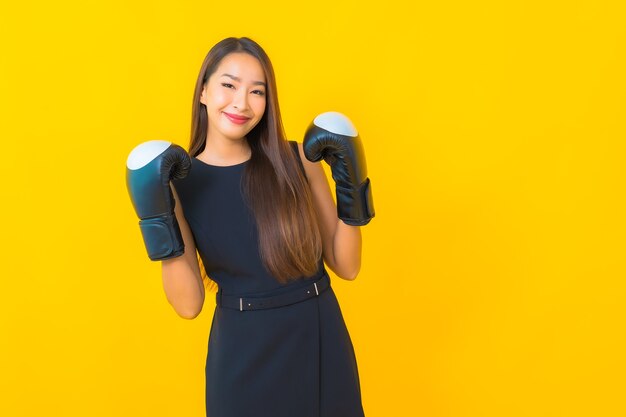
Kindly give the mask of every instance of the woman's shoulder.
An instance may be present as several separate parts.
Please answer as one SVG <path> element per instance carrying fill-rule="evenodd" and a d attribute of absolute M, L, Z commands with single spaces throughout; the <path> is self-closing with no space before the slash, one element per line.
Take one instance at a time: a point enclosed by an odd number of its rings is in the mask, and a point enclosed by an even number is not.
<path fill-rule="evenodd" d="M 302 173 L 308 181 L 306 170 L 303 164 L 304 153 L 303 152 L 302 144 L 301 144 L 294 140 L 289 140 L 288 142 L 295 156 Z"/>
<path fill-rule="evenodd" d="M 302 144 L 301 144 L 294 140 L 288 140 L 289 145 L 296 155 L 296 156 L 300 157 L 299 149 L 302 148 Z"/>

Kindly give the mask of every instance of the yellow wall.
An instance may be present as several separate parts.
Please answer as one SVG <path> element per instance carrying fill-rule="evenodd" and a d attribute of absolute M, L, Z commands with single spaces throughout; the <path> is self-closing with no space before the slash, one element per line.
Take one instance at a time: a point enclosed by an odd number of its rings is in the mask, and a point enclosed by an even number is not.
<path fill-rule="evenodd" d="M 205 53 L 225 36 L 250 36 L 266 48 L 275 66 L 285 126 L 289 137 L 298 141 L 313 116 L 329 109 L 343 112 L 353 119 L 364 141 L 377 216 L 364 230 L 364 259 L 361 273 L 355 282 L 332 278 L 358 357 L 366 416 L 490 417 L 495 416 L 625 416 L 625 385 L 625 158 L 624 7 L 620 1 L 485 1 L 401 2 L 321 1 L 290 6 L 288 2 L 182 2 L 109 0 L 98 2 L 3 2 L 0 8 L 0 132 L 3 146 L 2 277 L 0 295 L 0 416 L 204 416 L 204 360 L 215 298 L 209 295 L 203 313 L 193 322 L 180 319 L 166 301 L 160 281 L 160 262 L 149 262 L 125 185 L 125 160 L 132 147 L 148 139 L 168 139 L 187 147 L 192 88 Z"/>

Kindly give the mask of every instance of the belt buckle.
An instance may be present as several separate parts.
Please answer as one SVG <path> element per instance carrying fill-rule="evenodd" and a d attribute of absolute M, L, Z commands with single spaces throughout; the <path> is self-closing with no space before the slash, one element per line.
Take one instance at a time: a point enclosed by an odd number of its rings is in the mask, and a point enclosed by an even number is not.
<path fill-rule="evenodd" d="M 315 288 L 316 296 L 319 296 L 319 292 L 317 287 L 317 283 L 315 281 L 314 284 L 313 284 Z M 310 293 L 310 290 L 307 290 L 307 293 Z"/>
<path fill-rule="evenodd" d="M 239 303 L 240 311 L 244 311 L 243 308 L 243 299 L 241 296 L 239 299 Z M 249 306 L 252 304 L 248 303 L 248 307 Z"/>

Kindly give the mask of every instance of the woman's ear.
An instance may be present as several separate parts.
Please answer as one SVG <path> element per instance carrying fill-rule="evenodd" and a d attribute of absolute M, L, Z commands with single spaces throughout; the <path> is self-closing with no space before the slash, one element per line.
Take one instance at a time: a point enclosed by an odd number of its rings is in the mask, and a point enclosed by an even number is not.
<path fill-rule="evenodd" d="M 200 98 L 200 102 L 206 106 L 206 84 L 204 84 L 202 90 Z"/>

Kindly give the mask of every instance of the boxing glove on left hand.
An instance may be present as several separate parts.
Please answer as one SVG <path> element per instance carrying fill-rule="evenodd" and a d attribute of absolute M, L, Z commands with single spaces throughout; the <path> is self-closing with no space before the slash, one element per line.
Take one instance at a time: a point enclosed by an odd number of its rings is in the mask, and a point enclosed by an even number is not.
<path fill-rule="evenodd" d="M 140 220 L 139 224 L 149 258 L 154 261 L 167 259 L 181 256 L 184 252 L 184 243 L 178 223 L 174 212 L 175 200 L 169 183 L 171 179 L 181 179 L 186 177 L 191 167 L 191 160 L 187 152 L 181 147 L 168 141 L 152 140 L 143 143 L 135 147 L 129 155 L 127 160 L 126 183 L 134 208 Z"/>
<path fill-rule="evenodd" d="M 333 178 L 336 184 L 336 196 L 338 217 L 347 225 L 360 226 L 368 224 L 375 214 L 370 181 L 367 175 L 367 170 L 363 146 L 358 133 L 349 119 L 343 114 L 336 112 L 326 112 L 317 116 L 309 126 L 304 136 L 303 145 L 305 155 L 308 160 L 315 162 L 323 159 L 330 165 Z"/>

